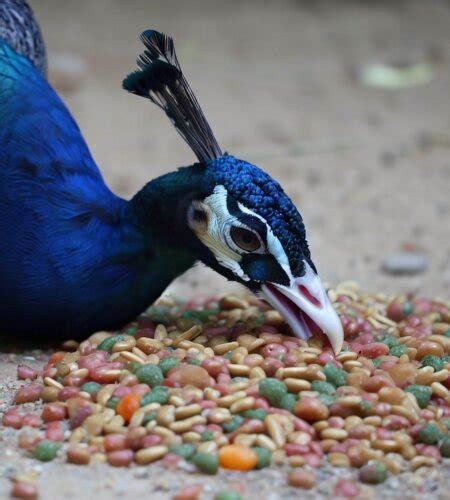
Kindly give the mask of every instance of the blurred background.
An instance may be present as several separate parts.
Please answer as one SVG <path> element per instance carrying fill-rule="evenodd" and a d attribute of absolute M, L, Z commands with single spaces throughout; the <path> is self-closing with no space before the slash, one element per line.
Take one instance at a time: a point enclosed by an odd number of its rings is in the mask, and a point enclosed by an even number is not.
<path fill-rule="evenodd" d="M 369 1 L 231 0 L 224 1 L 140 0 L 30 0 L 47 41 L 51 79 L 75 117 L 109 185 L 117 194 L 129 198 L 151 178 L 195 161 L 192 153 L 178 136 L 167 119 L 152 103 L 121 91 L 121 79 L 135 67 L 135 60 L 142 47 L 137 38 L 140 32 L 150 27 L 173 35 L 181 64 L 223 149 L 260 166 L 278 179 L 298 206 L 307 224 L 313 257 L 324 280 L 332 284 L 345 280 L 357 280 L 367 291 L 410 291 L 450 297 L 450 2 L 442 0 Z M 226 289 L 223 280 L 211 271 L 198 268 L 176 282 L 174 292 L 204 294 Z"/>

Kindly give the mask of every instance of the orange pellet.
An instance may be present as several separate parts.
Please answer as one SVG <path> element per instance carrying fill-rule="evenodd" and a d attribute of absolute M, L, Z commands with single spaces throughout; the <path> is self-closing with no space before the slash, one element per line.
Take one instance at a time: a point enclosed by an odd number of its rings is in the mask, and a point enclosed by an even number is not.
<path fill-rule="evenodd" d="M 258 459 L 257 454 L 251 449 L 241 445 L 226 445 L 221 448 L 219 452 L 219 462 L 221 467 L 234 470 L 247 471 L 253 469 L 257 465 Z"/>
<path fill-rule="evenodd" d="M 123 417 L 126 423 L 128 423 L 135 412 L 139 409 L 140 405 L 141 396 L 139 394 L 131 393 L 126 395 L 121 399 L 117 405 L 116 409 L 117 413 Z"/>
<path fill-rule="evenodd" d="M 49 360 L 48 363 L 49 365 L 53 365 L 58 363 L 61 362 L 67 353 L 62 351 L 57 351 L 51 355 Z"/>

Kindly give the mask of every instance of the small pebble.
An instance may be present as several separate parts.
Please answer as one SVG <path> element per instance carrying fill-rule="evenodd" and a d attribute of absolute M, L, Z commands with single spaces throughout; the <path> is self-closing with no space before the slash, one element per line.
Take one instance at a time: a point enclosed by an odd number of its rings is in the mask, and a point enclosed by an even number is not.
<path fill-rule="evenodd" d="M 422 273 L 427 269 L 428 265 L 427 259 L 423 254 L 411 252 L 403 252 L 399 253 L 393 254 L 387 256 L 383 259 L 382 266 L 383 271 L 392 275 L 410 275 Z"/>

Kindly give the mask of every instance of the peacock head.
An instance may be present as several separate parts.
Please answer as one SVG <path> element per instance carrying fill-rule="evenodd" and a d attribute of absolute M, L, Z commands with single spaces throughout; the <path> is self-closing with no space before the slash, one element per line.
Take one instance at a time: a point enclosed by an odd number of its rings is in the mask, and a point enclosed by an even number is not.
<path fill-rule="evenodd" d="M 138 60 L 139 69 L 125 78 L 122 86 L 130 92 L 149 99 L 165 111 L 180 134 L 193 150 L 200 162 L 196 167 L 202 171 L 201 187 L 190 197 L 184 213 L 185 222 L 195 239 L 201 260 L 228 279 L 239 282 L 255 293 L 262 296 L 282 314 L 297 336 L 305 340 L 318 331 L 326 334 L 335 353 L 341 351 L 343 340 L 342 325 L 329 299 L 311 258 L 302 217 L 279 183 L 258 167 L 222 152 L 196 99 L 180 68 L 171 37 L 149 29 L 140 36 L 146 48 Z"/>

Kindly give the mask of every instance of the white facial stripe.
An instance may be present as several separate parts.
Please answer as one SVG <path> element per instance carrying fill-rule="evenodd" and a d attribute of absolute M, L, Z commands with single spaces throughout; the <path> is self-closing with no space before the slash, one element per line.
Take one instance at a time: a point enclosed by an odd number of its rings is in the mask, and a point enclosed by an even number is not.
<path fill-rule="evenodd" d="M 239 253 L 233 251 L 225 242 L 228 229 L 236 218 L 228 212 L 227 203 L 227 192 L 224 186 L 220 185 L 215 187 L 214 192 L 201 203 L 202 208 L 208 213 L 208 225 L 204 228 L 200 228 L 192 227 L 198 237 L 211 251 L 219 263 L 230 270 L 239 277 L 245 281 L 251 280 L 244 272 L 239 263 L 242 257 Z"/>
<path fill-rule="evenodd" d="M 293 277 L 290 267 L 289 261 L 281 243 L 277 237 L 273 233 L 271 228 L 263 217 L 249 209 L 243 205 L 238 201 L 238 205 L 241 211 L 258 218 L 266 225 L 267 231 L 267 244 L 268 250 L 275 258 L 285 272 L 288 276 L 292 283 Z"/>

